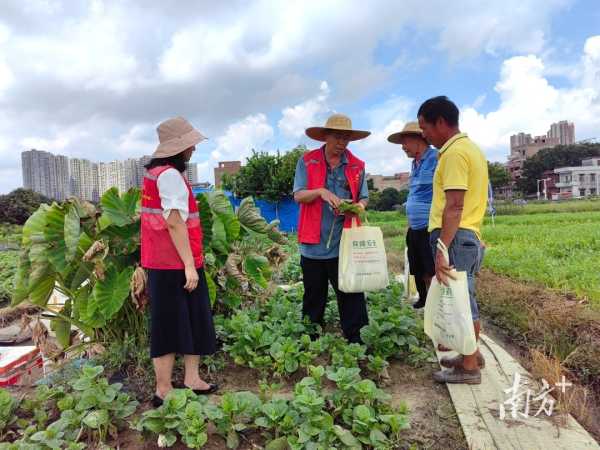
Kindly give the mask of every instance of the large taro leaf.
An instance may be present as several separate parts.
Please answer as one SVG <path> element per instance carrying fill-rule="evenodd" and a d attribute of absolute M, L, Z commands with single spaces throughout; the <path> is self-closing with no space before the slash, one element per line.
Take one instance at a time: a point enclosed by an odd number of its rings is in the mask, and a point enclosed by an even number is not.
<path fill-rule="evenodd" d="M 92 270 L 92 264 L 87 262 L 83 261 L 83 256 L 91 246 L 93 243 L 92 239 L 84 231 L 80 235 L 75 256 L 69 267 L 68 274 L 64 279 L 64 285 L 73 290 L 79 288 L 83 282 L 89 278 Z"/>
<path fill-rule="evenodd" d="M 264 218 L 263 218 L 259 209 L 255 204 L 252 197 L 247 197 L 242 200 L 237 211 L 237 215 L 242 226 L 247 230 L 262 234 L 266 234 L 268 238 L 277 243 L 285 243 L 286 239 L 278 229 L 279 221 L 275 220 L 268 224 Z"/>
<path fill-rule="evenodd" d="M 28 287 L 28 292 L 27 297 L 29 301 L 37 305 L 44 306 L 46 305 L 54 289 L 56 280 L 56 273 L 49 264 L 39 263 L 32 266 Z"/>
<path fill-rule="evenodd" d="M 64 239 L 66 247 L 66 255 L 67 261 L 72 261 L 77 252 L 80 234 L 80 218 L 77 209 L 74 205 L 70 205 L 64 217 Z"/>
<path fill-rule="evenodd" d="M 279 231 L 279 227 L 280 221 L 276 219 L 272 221 L 267 225 L 267 234 L 268 238 L 274 242 L 281 244 L 287 243 L 286 237 Z"/>
<path fill-rule="evenodd" d="M 215 305 L 214 304 L 216 300 L 217 288 L 215 283 L 212 277 L 209 273 L 205 271 L 205 274 L 206 280 L 209 296 L 211 307 Z"/>
<path fill-rule="evenodd" d="M 78 326 L 86 335 L 90 336 L 93 334 L 93 330 L 90 326 L 87 320 L 87 311 L 91 296 L 91 284 L 87 284 L 79 287 L 74 293 L 72 308 L 72 319 L 79 322 Z"/>
<path fill-rule="evenodd" d="M 47 212 L 50 208 L 47 204 L 42 204 L 27 220 L 23 227 L 22 234 L 22 248 L 26 248 L 34 242 L 45 241 L 44 232 L 46 224 L 46 216 Z"/>
<path fill-rule="evenodd" d="M 68 321 L 60 317 L 56 317 L 51 320 L 51 328 L 55 333 L 57 340 L 62 347 L 66 348 L 70 345 L 70 341 L 71 323 Z M 66 317 L 71 317 L 71 301 L 70 299 L 65 302 L 64 308 L 61 310 L 61 314 Z"/>
<path fill-rule="evenodd" d="M 67 267 L 67 249 L 65 239 L 65 209 L 58 204 L 54 203 L 47 212 L 46 217 L 45 237 L 47 246 L 47 251 L 48 259 L 57 271 L 62 273 Z"/>
<path fill-rule="evenodd" d="M 92 326 L 100 327 L 106 324 L 121 308 L 129 295 L 130 281 L 133 271 L 133 267 L 126 267 L 123 271 L 119 272 L 115 266 L 109 266 L 105 273 L 105 280 L 98 280 L 93 288 L 92 294 L 87 306 L 84 322 Z"/>
<path fill-rule="evenodd" d="M 268 225 L 266 221 L 262 216 L 259 209 L 255 205 L 254 201 L 252 197 L 247 197 L 243 199 L 238 208 L 237 213 L 238 218 L 242 226 L 247 229 L 255 232 L 263 234 L 267 232 L 267 227 Z"/>
<path fill-rule="evenodd" d="M 86 218 L 95 217 L 96 213 L 96 207 L 90 202 L 73 197 L 69 199 L 69 202 L 76 211 L 79 217 L 83 219 Z"/>
<path fill-rule="evenodd" d="M 132 223 L 122 226 L 111 225 L 107 227 L 101 232 L 100 237 L 109 237 L 109 245 L 111 249 L 115 250 L 116 253 L 122 255 L 128 255 L 137 251 L 140 245 L 140 239 L 139 235 L 140 231 L 140 225 L 138 220 Z"/>
<path fill-rule="evenodd" d="M 138 219 L 139 209 L 139 203 L 140 197 L 139 190 L 133 188 L 120 196 L 117 187 L 113 187 L 104 193 L 100 201 L 102 211 L 102 215 L 99 220 L 99 227 L 102 230 L 112 224 L 118 226 L 122 226 L 133 223 Z"/>
<path fill-rule="evenodd" d="M 248 254 L 243 261 L 243 269 L 250 279 L 251 279 L 257 284 L 265 290 L 268 286 L 268 281 L 271 275 L 271 272 L 268 259 L 263 256 L 255 254 Z"/>
<path fill-rule="evenodd" d="M 217 253 L 223 255 L 227 255 L 229 251 L 229 246 L 228 246 L 226 230 L 222 220 L 216 215 L 213 219 L 212 234 L 212 238 L 211 245 L 213 250 Z"/>
<path fill-rule="evenodd" d="M 240 223 L 233 210 L 233 208 L 229 200 L 222 191 L 215 191 L 210 193 L 208 197 L 210 208 L 215 216 L 222 220 L 225 229 L 228 242 L 233 242 L 238 238 L 240 230 Z"/>
<path fill-rule="evenodd" d="M 31 265 L 29 257 L 29 250 L 25 248 L 21 250 L 18 266 L 14 280 L 14 289 L 11 304 L 14 306 L 26 299 L 29 291 L 29 279 L 31 271 Z"/>
<path fill-rule="evenodd" d="M 209 249 L 211 244 L 212 236 L 212 229 L 213 223 L 212 214 L 209 203 L 207 195 L 202 193 L 196 197 L 199 214 L 203 235 L 203 249 Z"/>

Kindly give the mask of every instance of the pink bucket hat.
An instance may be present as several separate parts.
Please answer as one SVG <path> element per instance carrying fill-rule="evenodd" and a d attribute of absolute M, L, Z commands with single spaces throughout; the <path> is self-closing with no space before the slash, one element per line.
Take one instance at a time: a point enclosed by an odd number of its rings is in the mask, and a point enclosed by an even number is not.
<path fill-rule="evenodd" d="M 157 128 L 159 144 L 152 156 L 154 158 L 164 158 L 176 155 L 206 139 L 202 134 L 191 125 L 189 121 L 182 117 L 175 117 L 162 122 Z"/>

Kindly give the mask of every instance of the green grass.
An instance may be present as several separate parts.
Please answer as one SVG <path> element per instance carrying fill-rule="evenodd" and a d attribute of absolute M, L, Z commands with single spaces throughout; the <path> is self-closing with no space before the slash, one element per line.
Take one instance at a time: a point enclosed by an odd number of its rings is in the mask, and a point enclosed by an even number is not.
<path fill-rule="evenodd" d="M 600 211 L 600 197 L 587 200 L 574 200 L 556 201 L 550 202 L 546 201 L 540 202 L 534 201 L 524 205 L 519 205 L 512 203 L 495 202 L 496 215 L 517 215 L 550 213 L 571 212 L 583 212 Z"/>
<path fill-rule="evenodd" d="M 580 297 L 588 297 L 592 303 L 600 306 L 600 228 L 600 212 L 574 212 L 572 213 L 549 213 L 518 216 L 507 216 L 497 217 L 493 227 L 487 219 L 483 231 L 483 238 L 488 246 L 484 265 L 495 272 L 523 280 L 539 282 L 548 287 L 566 292 L 574 292 Z"/>
<path fill-rule="evenodd" d="M 576 212 L 543 212 L 533 213 L 529 210 L 526 214 L 500 216 L 495 218 L 495 227 L 487 217 L 483 229 L 483 239 L 488 247 L 483 266 L 499 274 L 503 274 L 520 280 L 537 282 L 547 287 L 565 292 L 572 292 L 580 297 L 589 299 L 596 307 L 600 307 L 600 211 Z M 385 236 L 387 230 L 402 230 L 401 234 L 386 237 L 387 253 L 396 253 L 403 255 L 406 218 L 394 212 L 379 212 L 375 214 L 369 213 L 370 223 L 382 227 Z M 600 202 L 588 201 L 563 203 L 556 206 L 563 208 L 578 203 L 596 207 Z M 547 205 L 528 205 L 525 207 L 539 207 Z"/>
<path fill-rule="evenodd" d="M 0 224 L 0 304 L 9 301 L 13 290 L 13 278 L 17 268 L 18 260 L 18 251 L 14 250 L 7 250 L 4 248 L 18 248 L 21 238 L 21 233 L 22 227 L 17 225 L 7 224 Z"/>

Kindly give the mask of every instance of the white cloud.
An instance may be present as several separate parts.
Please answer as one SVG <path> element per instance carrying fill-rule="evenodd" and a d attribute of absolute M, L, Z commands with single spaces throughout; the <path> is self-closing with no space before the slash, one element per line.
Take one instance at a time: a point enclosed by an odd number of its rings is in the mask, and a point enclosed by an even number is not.
<path fill-rule="evenodd" d="M 21 35 L 13 31 L 9 55 L 10 63 L 18 73 L 28 77 L 32 75 L 52 78 L 71 85 L 79 85 L 83 90 L 101 88 L 119 91 L 127 89 L 135 79 L 138 66 L 136 58 L 124 46 L 127 41 L 127 33 L 115 12 L 107 9 L 100 0 L 91 1 L 87 14 L 79 21 L 68 23 L 57 32 L 42 36 L 26 34 Z M 55 20 L 56 15 L 48 20 Z M 52 7 L 49 12 L 55 11 Z"/>
<path fill-rule="evenodd" d="M 499 80 L 495 88 L 502 100 L 497 110 L 484 114 L 479 113 L 475 107 L 464 108 L 461 117 L 461 129 L 469 133 L 472 138 L 482 146 L 491 160 L 503 160 L 508 153 L 510 135 L 522 131 L 534 134 L 545 134 L 551 123 L 561 120 L 568 120 L 574 122 L 577 137 L 598 137 L 600 126 L 600 84 L 598 77 L 600 70 L 600 35 L 587 39 L 579 66 L 580 78 L 574 86 L 560 88 L 551 84 L 545 76 L 545 67 L 542 59 L 534 55 L 514 57 L 504 61 Z"/>
<path fill-rule="evenodd" d="M 311 98 L 292 107 L 287 107 L 283 109 L 281 118 L 278 123 L 279 130 L 286 136 L 292 138 L 298 138 L 304 135 L 304 130 L 308 127 L 322 122 L 323 117 L 330 109 L 327 103 L 330 91 L 327 81 L 321 81 L 319 93 L 315 97 Z"/>
<path fill-rule="evenodd" d="M 242 120 L 231 125 L 227 129 L 225 134 L 217 138 L 217 146 L 211 155 L 214 159 L 226 160 L 229 159 L 241 160 L 250 154 L 252 149 L 258 150 L 262 150 L 266 143 L 273 138 L 274 133 L 273 129 L 269 124 L 265 114 L 259 112 L 259 114 L 248 116 Z"/>
<path fill-rule="evenodd" d="M 214 174 L 212 170 L 217 164 L 220 161 L 238 160 L 244 163 L 246 158 L 250 155 L 252 150 L 261 151 L 268 151 L 266 147 L 273 138 L 274 134 L 274 130 L 268 122 L 266 115 L 262 113 L 248 116 L 243 119 L 228 126 L 225 133 L 216 139 L 216 148 L 209 153 L 208 158 L 204 157 L 206 151 L 203 143 L 197 147 L 197 158 L 202 160 L 198 165 L 199 180 L 214 182 Z"/>
<path fill-rule="evenodd" d="M 371 135 L 367 138 L 349 145 L 350 149 L 355 149 L 358 156 L 365 160 L 367 173 L 376 174 L 384 174 L 389 175 L 408 170 L 410 166 L 410 161 L 402 150 L 400 146 L 387 141 L 387 137 L 393 133 L 401 131 L 406 122 L 413 120 L 409 114 L 415 102 L 401 97 L 394 97 L 369 110 L 366 115 L 370 124 Z"/>
<path fill-rule="evenodd" d="M 155 127 L 149 124 L 136 124 L 119 137 L 118 149 L 124 154 L 129 154 L 133 157 L 135 156 L 139 157 L 142 153 L 150 155 L 157 144 Z"/>

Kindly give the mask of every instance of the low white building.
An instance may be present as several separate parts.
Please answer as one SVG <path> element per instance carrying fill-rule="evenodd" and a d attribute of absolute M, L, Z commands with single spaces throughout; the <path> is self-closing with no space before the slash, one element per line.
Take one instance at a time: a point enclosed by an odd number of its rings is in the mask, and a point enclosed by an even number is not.
<path fill-rule="evenodd" d="M 582 161 L 582 165 L 577 167 L 564 167 L 555 169 L 554 172 L 559 175 L 559 179 L 555 186 L 560 189 L 559 198 L 578 198 L 587 196 L 600 195 L 600 157 L 587 159 Z"/>

